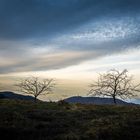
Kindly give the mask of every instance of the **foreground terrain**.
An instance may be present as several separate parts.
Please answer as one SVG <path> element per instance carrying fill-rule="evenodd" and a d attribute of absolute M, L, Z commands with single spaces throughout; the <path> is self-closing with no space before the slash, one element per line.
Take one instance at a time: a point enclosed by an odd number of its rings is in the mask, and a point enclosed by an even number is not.
<path fill-rule="evenodd" d="M 47 103 L 40 102 L 36 103 L 29 101 L 12 100 L 0 99 L 0 132 L 1 138 L 6 139 L 23 140 L 27 139 L 32 140 L 86 140 L 125 140 L 123 139 L 132 140 L 140 140 L 140 106 L 128 106 L 98 105 L 91 105 L 73 104 L 69 104 L 63 101 L 56 103 L 51 102 Z"/>

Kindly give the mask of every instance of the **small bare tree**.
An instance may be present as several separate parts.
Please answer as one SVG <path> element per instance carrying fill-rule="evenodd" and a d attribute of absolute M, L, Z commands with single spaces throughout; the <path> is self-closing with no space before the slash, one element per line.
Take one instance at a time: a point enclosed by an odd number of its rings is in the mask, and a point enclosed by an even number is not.
<path fill-rule="evenodd" d="M 26 94 L 30 94 L 34 96 L 34 99 L 36 103 L 36 101 L 38 96 L 40 95 L 47 94 L 51 93 L 53 88 L 55 85 L 54 80 L 52 79 L 44 79 L 42 80 L 36 77 L 29 77 L 31 78 L 27 78 L 23 80 L 16 85 L 17 86 L 20 88 L 20 91 Z"/>
<path fill-rule="evenodd" d="M 108 73 L 100 74 L 98 80 L 98 81 L 93 84 L 90 85 L 91 89 L 89 93 L 89 95 L 100 96 L 105 96 L 112 97 L 115 104 L 116 104 L 116 97 L 122 98 L 123 99 L 130 98 L 136 95 L 135 93 L 138 92 L 140 92 L 140 90 L 137 89 L 139 85 L 133 85 L 132 82 L 132 76 L 130 76 L 126 73 L 128 72 L 126 69 L 120 72 L 120 71 L 114 69 L 107 72 Z"/>

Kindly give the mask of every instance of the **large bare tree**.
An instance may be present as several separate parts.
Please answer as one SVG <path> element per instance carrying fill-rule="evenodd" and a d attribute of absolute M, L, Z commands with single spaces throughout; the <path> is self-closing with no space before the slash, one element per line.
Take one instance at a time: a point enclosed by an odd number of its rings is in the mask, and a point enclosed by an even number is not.
<path fill-rule="evenodd" d="M 97 82 L 94 83 L 90 85 L 91 89 L 90 90 L 89 95 L 98 96 L 105 96 L 112 97 L 115 104 L 116 104 L 116 97 L 122 98 L 123 99 L 130 98 L 136 95 L 136 92 L 140 92 L 139 88 L 138 90 L 139 85 L 133 85 L 132 82 L 132 76 L 129 76 L 126 69 L 120 72 L 120 71 L 113 69 L 114 70 L 109 70 L 109 71 L 103 74 L 99 74 L 99 78 L 98 78 Z"/>
<path fill-rule="evenodd" d="M 26 94 L 30 94 L 34 96 L 35 102 L 37 101 L 37 97 L 40 95 L 44 94 L 48 94 L 52 92 L 53 87 L 55 86 L 54 79 L 40 79 L 36 77 L 30 77 L 28 78 L 27 78 L 23 80 L 22 80 L 15 86 L 18 86 L 20 89 L 20 91 Z"/>

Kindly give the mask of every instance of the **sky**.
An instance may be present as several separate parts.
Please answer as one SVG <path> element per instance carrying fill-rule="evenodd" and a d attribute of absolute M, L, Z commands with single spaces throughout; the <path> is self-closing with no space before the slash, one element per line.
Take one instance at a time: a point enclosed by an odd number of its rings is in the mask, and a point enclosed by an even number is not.
<path fill-rule="evenodd" d="M 50 99 L 56 99 L 74 95 L 86 95 L 88 90 L 88 85 L 98 77 L 98 73 L 101 73 L 113 68 L 120 70 L 127 68 L 130 74 L 134 75 L 135 83 L 140 82 L 140 23 L 140 0 L 11 0 L 0 0 L 0 82 L 2 90 L 14 90 L 14 84 L 20 77 L 35 76 L 46 78 L 48 77 L 55 78 L 58 83 L 54 94 L 50 96 Z M 43 97 L 41 98 L 45 99 L 48 97 Z"/>

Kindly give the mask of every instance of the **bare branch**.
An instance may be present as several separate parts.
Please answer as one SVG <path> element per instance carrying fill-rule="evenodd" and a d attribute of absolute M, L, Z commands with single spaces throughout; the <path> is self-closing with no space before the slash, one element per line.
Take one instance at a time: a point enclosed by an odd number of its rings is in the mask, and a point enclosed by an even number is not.
<path fill-rule="evenodd" d="M 136 92 L 140 92 L 140 89 L 137 88 L 140 86 L 140 84 L 139 84 L 135 86 L 132 83 L 132 76 L 128 76 L 127 72 L 129 72 L 125 69 L 121 72 L 117 70 L 113 69 L 109 71 L 108 72 L 103 74 L 99 74 L 99 78 L 98 78 L 97 82 L 94 83 L 90 85 L 91 88 L 88 95 L 101 96 L 109 96 L 113 97 L 115 104 L 116 97 L 119 97 L 123 99 L 134 97 Z"/>
<path fill-rule="evenodd" d="M 32 77 L 25 79 L 20 82 L 15 86 L 18 86 L 20 89 L 20 91 L 26 94 L 30 94 L 34 96 L 35 97 L 35 101 L 37 97 L 41 94 L 47 94 L 51 93 L 53 88 L 54 88 L 55 84 L 53 79 L 44 79 L 42 80 L 36 77 Z"/>

